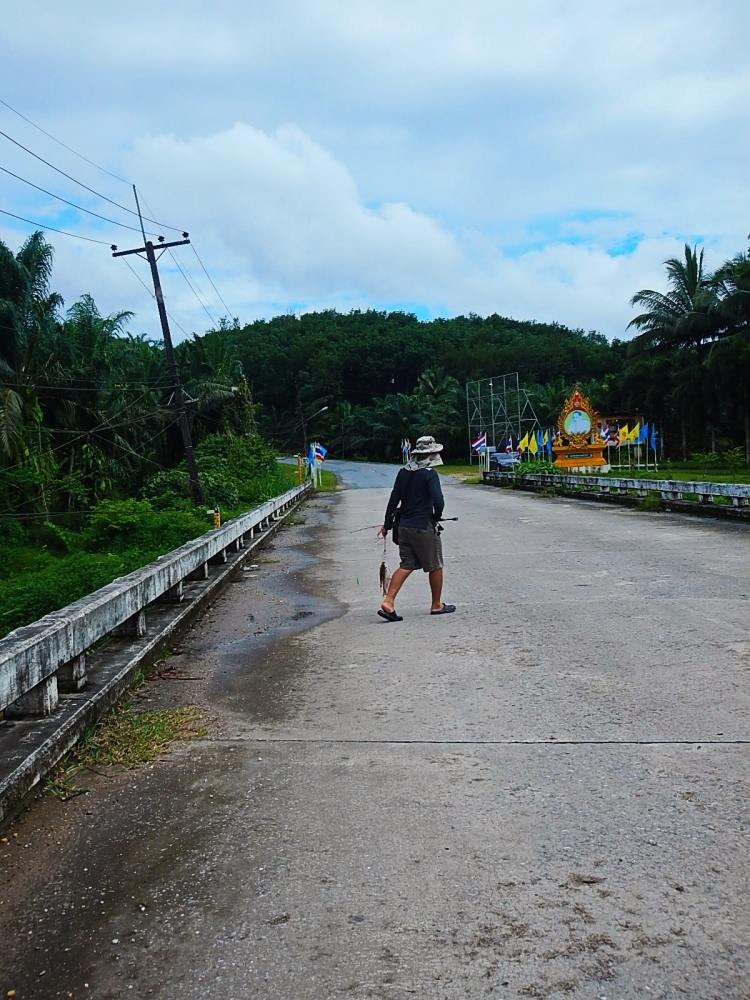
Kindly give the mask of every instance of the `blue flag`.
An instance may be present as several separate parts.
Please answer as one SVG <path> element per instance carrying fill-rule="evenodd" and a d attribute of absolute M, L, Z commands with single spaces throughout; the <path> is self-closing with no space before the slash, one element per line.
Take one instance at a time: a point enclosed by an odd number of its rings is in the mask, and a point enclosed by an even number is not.
<path fill-rule="evenodd" d="M 656 452 L 657 441 L 657 437 L 655 425 L 652 425 L 651 431 L 650 442 L 650 447 Z"/>

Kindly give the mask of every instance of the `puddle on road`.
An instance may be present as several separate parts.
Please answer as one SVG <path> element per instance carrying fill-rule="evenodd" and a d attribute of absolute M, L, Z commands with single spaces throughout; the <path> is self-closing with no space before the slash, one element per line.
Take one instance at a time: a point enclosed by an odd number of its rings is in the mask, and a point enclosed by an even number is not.
<path fill-rule="evenodd" d="M 272 547 L 260 553 L 257 560 L 258 568 L 242 575 L 212 609 L 212 619 L 222 630 L 209 645 L 216 664 L 208 690 L 208 698 L 214 708 L 250 722 L 274 722 L 288 719 L 296 710 L 299 700 L 298 681 L 306 663 L 305 653 L 294 641 L 298 635 L 342 615 L 345 609 L 332 595 L 330 587 L 311 572 L 324 550 L 323 531 L 327 530 L 333 511 L 332 504 L 324 507 L 306 507 L 304 524 L 287 528 L 276 537 Z M 212 637 L 204 634 L 199 641 L 205 647 Z"/>

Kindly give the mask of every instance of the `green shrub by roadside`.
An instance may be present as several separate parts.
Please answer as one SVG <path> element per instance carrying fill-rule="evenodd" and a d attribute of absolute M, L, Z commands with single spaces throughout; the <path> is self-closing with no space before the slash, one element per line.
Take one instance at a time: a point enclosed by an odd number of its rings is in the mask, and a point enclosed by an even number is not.
<path fill-rule="evenodd" d="M 32 622 L 53 610 L 63 606 L 92 591 L 101 587 L 134 568 L 128 561 L 130 553 L 104 554 L 77 552 L 63 557 L 56 557 L 46 552 L 47 560 L 39 559 L 34 570 L 14 574 L 12 579 L 3 581 L 0 597 L 0 635 L 20 626 Z"/>
<path fill-rule="evenodd" d="M 132 571 L 210 529 L 213 523 L 206 510 L 219 506 L 223 522 L 296 485 L 296 468 L 277 464 L 273 453 L 257 435 L 222 434 L 206 437 L 195 451 L 206 499 L 204 505 L 194 506 L 188 496 L 188 482 L 184 467 L 159 472 L 145 483 L 141 498 L 107 499 L 95 505 L 76 532 L 76 519 L 71 516 L 69 528 L 54 522 L 36 522 L 24 529 L 12 523 L 0 548 L 0 635 L 31 622 Z"/>

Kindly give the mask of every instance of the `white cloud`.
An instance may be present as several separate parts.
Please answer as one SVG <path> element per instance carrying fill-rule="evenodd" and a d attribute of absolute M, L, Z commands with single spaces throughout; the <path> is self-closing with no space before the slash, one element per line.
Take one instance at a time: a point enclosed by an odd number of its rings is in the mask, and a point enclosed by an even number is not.
<path fill-rule="evenodd" d="M 622 334 L 632 314 L 627 302 L 637 288 L 663 284 L 663 258 L 680 253 L 684 240 L 705 239 L 712 265 L 743 246 L 750 221 L 748 75 L 744 50 L 750 16 L 745 0 L 725 0 L 721 17 L 709 19 L 698 0 L 579 2 L 544 0 L 528 5 L 472 0 L 461 6 L 428 0 L 403 5 L 391 0 L 292 0 L 262 7 L 224 0 L 208 7 L 196 0 L 175 7 L 136 0 L 125 13 L 84 0 L 32 10 L 18 0 L 8 0 L 4 26 L 12 41 L 6 96 L 11 103 L 100 162 L 135 177 L 161 218 L 189 229 L 228 302 L 243 320 L 292 308 L 410 304 L 433 313 L 496 311 Z M 137 308 L 139 328 L 158 331 L 150 302 L 123 264 L 102 248 L 59 239 L 57 278 L 68 300 L 90 289 L 104 309 Z M 86 166 L 0 108 L 0 126 L 117 201 L 131 198 L 128 189 Z M 9 146 L 3 163 L 39 183 L 100 211 L 103 205 Z M 165 259 L 164 282 L 171 310 L 188 330 L 206 326 L 201 309 Z M 0 206 L 39 219 L 56 219 L 47 200 L 4 177 L 0 183 Z M 179 252 L 207 298 L 216 299 L 188 250 Z M 98 234 L 98 226 L 66 216 L 60 221 Z M 121 231 L 114 241 L 124 246 L 137 234 Z M 638 249 L 613 256 L 631 238 Z M 44 70 L 29 76 L 30 63 Z"/>

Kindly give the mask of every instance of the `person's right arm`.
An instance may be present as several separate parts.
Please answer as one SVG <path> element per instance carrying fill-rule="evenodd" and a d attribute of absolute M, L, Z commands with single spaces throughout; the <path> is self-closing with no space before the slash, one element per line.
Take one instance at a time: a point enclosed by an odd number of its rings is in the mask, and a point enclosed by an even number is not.
<path fill-rule="evenodd" d="M 403 474 L 403 470 L 399 470 L 387 506 L 383 524 L 380 530 L 380 534 L 384 536 L 392 527 L 394 514 L 402 497 L 401 486 Z"/>

